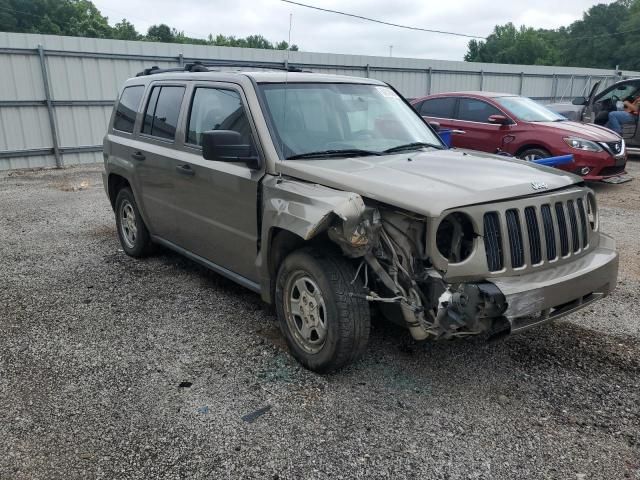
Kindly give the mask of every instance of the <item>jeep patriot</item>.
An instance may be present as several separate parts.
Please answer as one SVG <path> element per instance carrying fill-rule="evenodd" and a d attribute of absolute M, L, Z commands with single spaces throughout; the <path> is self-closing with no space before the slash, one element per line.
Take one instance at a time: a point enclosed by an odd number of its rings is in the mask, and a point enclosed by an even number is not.
<path fill-rule="evenodd" d="M 600 233 L 595 195 L 578 175 L 486 153 L 447 148 L 435 132 L 390 85 L 372 79 L 297 72 L 219 72 L 189 65 L 182 71 L 147 70 L 124 83 L 104 140 L 104 185 L 114 211 L 120 243 L 127 254 L 138 258 L 150 253 L 154 243 L 167 247 L 256 292 L 274 308 L 291 352 L 305 367 L 318 372 L 334 371 L 361 357 L 369 337 L 371 308 L 406 328 L 416 340 L 437 340 L 483 334 L 488 336 L 518 332 L 574 312 L 610 293 L 617 282 L 618 258 L 612 238 Z"/>

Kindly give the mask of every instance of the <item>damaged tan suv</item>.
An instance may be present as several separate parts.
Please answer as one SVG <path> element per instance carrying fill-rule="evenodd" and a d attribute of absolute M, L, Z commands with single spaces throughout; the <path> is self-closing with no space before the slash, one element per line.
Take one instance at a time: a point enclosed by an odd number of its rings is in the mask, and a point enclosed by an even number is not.
<path fill-rule="evenodd" d="M 416 340 L 436 340 L 482 334 L 495 335 L 519 331 L 569 314 L 607 295 L 615 286 L 619 261 L 611 238 L 599 232 L 596 199 L 580 178 L 566 172 L 494 155 L 446 148 L 437 135 L 392 87 L 377 80 L 295 72 L 213 72 L 200 65 L 188 65 L 184 70 L 168 72 L 152 68 L 127 81 L 116 104 L 104 143 L 105 187 L 114 210 L 119 238 L 125 253 L 136 257 L 146 255 L 154 243 L 170 248 L 260 294 L 264 301 L 275 305 L 281 328 L 293 355 L 307 368 L 323 373 L 343 367 L 364 354 L 370 330 L 370 310 L 374 307 L 390 320 L 405 326 Z"/>

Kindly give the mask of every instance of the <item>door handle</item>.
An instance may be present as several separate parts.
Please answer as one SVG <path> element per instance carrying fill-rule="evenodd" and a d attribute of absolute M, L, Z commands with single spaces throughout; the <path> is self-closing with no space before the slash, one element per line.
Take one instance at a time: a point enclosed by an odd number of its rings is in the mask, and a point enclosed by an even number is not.
<path fill-rule="evenodd" d="M 133 153 L 130 156 L 136 160 L 142 161 L 146 158 L 144 154 L 141 153 L 143 152 L 138 151 Z"/>
<path fill-rule="evenodd" d="M 176 171 L 181 174 L 189 176 L 191 176 L 195 175 L 195 171 L 193 170 L 189 164 L 186 164 L 182 165 L 176 166 Z"/>

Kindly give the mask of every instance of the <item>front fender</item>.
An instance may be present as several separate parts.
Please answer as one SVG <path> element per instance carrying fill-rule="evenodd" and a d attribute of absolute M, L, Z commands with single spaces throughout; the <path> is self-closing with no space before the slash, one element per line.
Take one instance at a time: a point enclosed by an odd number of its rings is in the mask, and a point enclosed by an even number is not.
<path fill-rule="evenodd" d="M 365 210 L 365 205 L 361 196 L 355 193 L 342 191 L 317 184 L 286 178 L 267 176 L 262 183 L 262 207 L 261 248 L 258 259 L 258 268 L 260 272 L 263 298 L 269 302 L 272 280 L 269 265 L 270 242 L 274 229 L 285 230 L 299 237 L 304 241 L 310 240 L 330 226 L 334 218 L 338 217 L 346 224 L 356 224 Z"/>

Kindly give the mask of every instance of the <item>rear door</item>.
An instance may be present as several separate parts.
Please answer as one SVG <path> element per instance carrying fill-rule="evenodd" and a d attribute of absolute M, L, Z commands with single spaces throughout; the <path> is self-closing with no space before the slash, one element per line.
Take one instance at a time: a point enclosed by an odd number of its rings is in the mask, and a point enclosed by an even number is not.
<path fill-rule="evenodd" d="M 150 87 L 147 94 L 138 140 L 133 147 L 131 155 L 137 163 L 137 177 L 141 194 L 141 200 L 152 234 L 173 242 L 177 240 L 178 232 L 173 201 L 176 179 L 175 172 L 177 147 L 176 140 L 177 127 L 181 119 L 182 105 L 186 89 L 185 82 L 155 82 Z"/>
<path fill-rule="evenodd" d="M 254 282 L 258 281 L 256 264 L 258 240 L 258 185 L 264 170 L 252 170 L 245 164 L 205 160 L 202 156 L 202 133 L 209 130 L 234 130 L 241 134 L 245 143 L 253 145 L 257 153 L 259 149 L 255 130 L 243 91 L 239 85 L 216 82 L 193 82 L 188 91 L 188 102 L 185 106 L 184 135 L 182 151 L 177 157 L 178 162 L 173 171 L 175 189 L 173 199 L 176 215 L 176 226 L 179 232 L 176 243 L 191 252 L 215 264 Z"/>
<path fill-rule="evenodd" d="M 450 129 L 457 128 L 454 118 L 456 103 L 456 97 L 435 97 L 437 98 L 428 99 L 422 102 L 419 107 L 420 115 L 428 121 L 433 121 L 439 123 L 442 129 Z"/>
<path fill-rule="evenodd" d="M 112 165 L 131 166 L 135 173 L 129 176 L 133 188 L 134 194 L 138 195 L 141 190 L 136 173 L 139 162 L 133 159 L 132 156 L 134 149 L 139 147 L 134 130 L 138 116 L 138 112 L 144 96 L 146 85 L 129 85 L 124 88 L 120 96 L 114 115 L 112 128 L 106 138 L 104 144 L 105 150 L 105 154 L 109 156 Z M 138 203 L 142 202 L 138 197 Z"/>
<path fill-rule="evenodd" d="M 506 114 L 487 102 L 479 99 L 466 97 L 459 97 L 458 102 L 456 116 L 456 126 L 466 133 L 453 136 L 453 146 L 460 148 L 464 148 L 494 153 L 500 148 L 502 148 L 502 142 L 505 126 L 488 122 L 489 115 L 500 115 L 508 117 Z"/>

